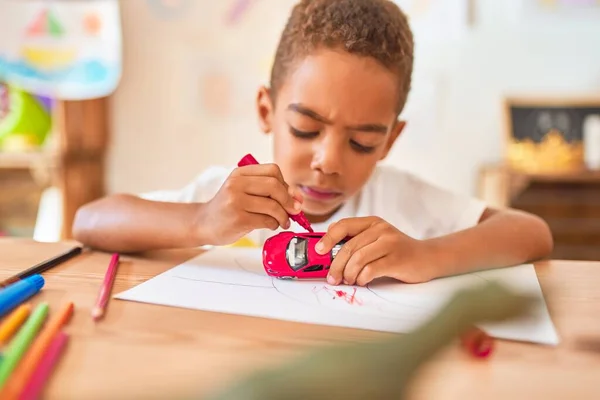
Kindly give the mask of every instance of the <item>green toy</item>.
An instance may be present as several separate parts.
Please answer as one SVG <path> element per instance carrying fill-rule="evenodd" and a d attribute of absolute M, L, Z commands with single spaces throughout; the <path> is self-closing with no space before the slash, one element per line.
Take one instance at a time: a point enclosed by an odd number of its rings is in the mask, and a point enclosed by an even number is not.
<path fill-rule="evenodd" d="M 10 143 L 21 143 L 20 147 L 25 147 L 25 150 L 41 146 L 44 142 L 51 128 L 51 117 L 48 112 L 40 102 L 32 95 L 19 89 L 12 87 L 8 87 L 8 110 L 4 118 L 0 118 L 0 149 L 7 149 Z"/>
<path fill-rule="evenodd" d="M 452 341 L 478 323 L 504 320 L 527 313 L 536 303 L 534 299 L 514 294 L 498 284 L 492 283 L 484 287 L 466 290 L 456 294 L 440 312 L 428 322 L 411 333 L 398 335 L 386 340 L 348 345 L 335 345 L 312 351 L 305 356 L 289 364 L 257 373 L 214 396 L 210 400 L 301 400 L 326 400 L 403 399 L 409 382 L 419 367 Z"/>

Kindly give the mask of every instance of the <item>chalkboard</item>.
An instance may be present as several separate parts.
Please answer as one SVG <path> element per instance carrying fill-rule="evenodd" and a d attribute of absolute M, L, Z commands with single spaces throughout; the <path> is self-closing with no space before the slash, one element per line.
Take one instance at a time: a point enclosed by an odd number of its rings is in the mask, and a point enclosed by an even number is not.
<path fill-rule="evenodd" d="M 597 105 L 567 106 L 533 106 L 509 105 L 510 130 L 509 134 L 512 141 L 522 141 L 528 139 L 535 143 L 540 143 L 549 132 L 554 131 L 558 131 L 567 143 L 581 142 L 583 139 L 583 129 L 586 119 L 591 115 L 600 115 L 600 100 Z"/>

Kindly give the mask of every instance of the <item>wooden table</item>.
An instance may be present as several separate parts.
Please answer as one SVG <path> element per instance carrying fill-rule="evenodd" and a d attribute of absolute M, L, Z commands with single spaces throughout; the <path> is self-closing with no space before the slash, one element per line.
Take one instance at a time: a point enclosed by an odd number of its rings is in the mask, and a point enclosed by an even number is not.
<path fill-rule="evenodd" d="M 45 273 L 46 285 L 33 302 L 47 301 L 54 312 L 65 302 L 73 301 L 77 309 L 67 329 L 71 336 L 71 342 L 46 391 L 47 399 L 95 399 L 180 398 L 194 394 L 198 398 L 258 367 L 285 361 L 308 347 L 333 340 L 356 341 L 384 335 L 380 333 L 230 315 L 112 300 L 105 320 L 95 324 L 89 316 L 110 258 L 109 253 L 89 252 Z M 600 262 L 551 261 L 537 264 L 536 269 L 543 289 L 551 286 L 554 291 L 551 314 L 562 340 L 558 348 L 500 341 L 492 359 L 486 361 L 472 360 L 455 345 L 444 352 L 419 373 L 411 393 L 415 399 L 504 399 L 508 398 L 583 399 L 600 398 Z M 137 257 L 123 256 L 113 293 L 124 291 L 198 254 L 196 250 L 159 252 Z M 0 244 L 0 279 L 68 249 L 73 243 L 45 244 L 16 239 L 1 239 Z"/>

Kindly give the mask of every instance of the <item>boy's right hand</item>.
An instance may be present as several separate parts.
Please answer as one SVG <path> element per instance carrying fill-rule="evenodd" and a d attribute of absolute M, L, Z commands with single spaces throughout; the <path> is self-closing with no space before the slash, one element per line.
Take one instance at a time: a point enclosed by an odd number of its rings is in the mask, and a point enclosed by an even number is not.
<path fill-rule="evenodd" d="M 294 215 L 300 212 L 302 198 L 300 193 L 287 185 L 279 168 L 276 164 L 259 164 L 236 168 L 228 177 L 213 199 L 203 205 L 195 229 L 198 236 L 202 238 L 203 244 L 224 245 L 233 243 L 255 229 L 268 228 L 275 231 L 280 226 L 284 229 L 288 229 L 291 225 L 289 215 Z"/>

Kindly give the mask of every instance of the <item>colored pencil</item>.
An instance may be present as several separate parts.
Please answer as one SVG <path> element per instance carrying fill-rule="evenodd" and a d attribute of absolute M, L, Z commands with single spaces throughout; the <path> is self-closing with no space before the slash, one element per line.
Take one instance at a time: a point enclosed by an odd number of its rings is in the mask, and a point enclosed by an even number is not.
<path fill-rule="evenodd" d="M 38 399 L 52 372 L 55 366 L 59 360 L 68 341 L 69 337 L 65 332 L 60 331 L 53 339 L 23 391 L 20 395 L 19 400 L 33 400 Z"/>
<path fill-rule="evenodd" d="M 49 311 L 49 307 L 47 303 L 40 303 L 34 310 L 31 315 L 24 324 L 9 345 L 0 364 L 0 389 L 4 386 L 9 377 L 23 356 L 30 346 L 45 320 Z"/>
<path fill-rule="evenodd" d="M 35 265 L 30 268 L 0 282 L 0 288 L 5 287 L 20 280 L 25 278 L 36 274 L 40 274 L 45 271 L 60 264 L 61 263 L 68 260 L 81 253 L 83 249 L 82 247 L 76 247 L 71 249 L 64 253 Z"/>
<path fill-rule="evenodd" d="M 18 329 L 27 318 L 31 311 L 31 304 L 23 304 L 13 311 L 0 326 L 0 345 L 5 345 L 9 339 Z"/>
<path fill-rule="evenodd" d="M 0 316 L 4 316 L 26 302 L 31 297 L 37 294 L 45 285 L 45 280 L 42 275 L 37 274 L 22 279 L 0 290 Z"/>
<path fill-rule="evenodd" d="M 109 300 L 112 287 L 116 274 L 119 261 L 119 254 L 116 253 L 112 255 L 108 268 L 106 272 L 104 281 L 100 289 L 95 307 L 92 310 L 91 314 L 93 319 L 97 320 L 103 317 L 105 312 L 106 306 Z"/>
<path fill-rule="evenodd" d="M 69 320 L 73 314 L 74 306 L 71 301 L 63 306 L 57 314 L 50 319 L 31 346 L 14 371 L 12 375 L 0 391 L 0 398 L 5 399 L 16 399 L 27 383 L 55 336 Z"/>

